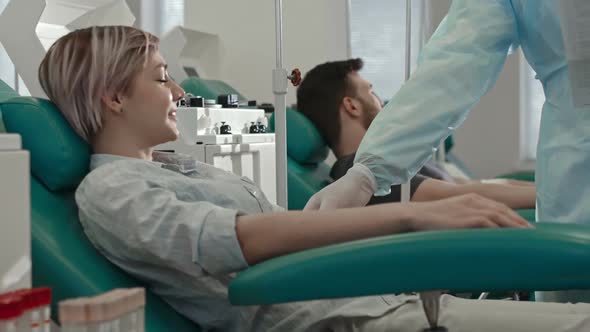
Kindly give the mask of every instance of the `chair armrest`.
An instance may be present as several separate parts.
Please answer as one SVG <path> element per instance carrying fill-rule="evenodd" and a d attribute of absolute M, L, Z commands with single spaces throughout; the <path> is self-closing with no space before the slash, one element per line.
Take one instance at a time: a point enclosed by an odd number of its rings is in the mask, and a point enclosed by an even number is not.
<path fill-rule="evenodd" d="M 230 285 L 229 296 L 231 303 L 237 305 L 269 304 L 328 298 L 338 298 L 432 290 L 441 290 L 457 292 L 489 291 L 586 289 L 590 287 L 590 227 L 582 225 L 541 223 L 534 229 L 487 229 L 419 232 L 380 237 L 334 245 L 301 252 L 273 259 L 254 266 L 239 274 Z"/>

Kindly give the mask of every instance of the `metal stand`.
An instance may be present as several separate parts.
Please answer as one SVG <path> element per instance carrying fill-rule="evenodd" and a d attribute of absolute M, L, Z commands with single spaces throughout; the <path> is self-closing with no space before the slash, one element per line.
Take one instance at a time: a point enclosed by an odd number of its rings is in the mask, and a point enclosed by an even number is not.
<path fill-rule="evenodd" d="M 411 60 L 411 0 L 406 0 L 406 27 L 405 50 L 405 82 L 409 79 L 410 74 Z M 411 182 L 409 182 L 401 185 L 401 202 L 409 202 L 411 197 Z"/>
<path fill-rule="evenodd" d="M 273 71 L 273 92 L 275 96 L 275 119 L 276 150 L 277 204 L 283 208 L 288 209 L 287 183 L 287 165 L 286 142 L 286 100 L 288 76 L 287 71 L 283 66 L 282 47 L 282 0 L 275 0 L 275 20 L 276 42 L 276 67 Z"/>
<path fill-rule="evenodd" d="M 448 332 L 448 329 L 444 327 L 431 327 L 433 328 L 428 328 L 423 330 L 423 332 Z"/>
<path fill-rule="evenodd" d="M 440 305 L 440 297 L 442 293 L 438 291 L 419 292 L 419 297 L 420 297 L 425 314 L 430 327 L 422 331 L 427 332 L 437 332 L 448 331 L 445 327 L 438 326 L 438 321 Z"/>

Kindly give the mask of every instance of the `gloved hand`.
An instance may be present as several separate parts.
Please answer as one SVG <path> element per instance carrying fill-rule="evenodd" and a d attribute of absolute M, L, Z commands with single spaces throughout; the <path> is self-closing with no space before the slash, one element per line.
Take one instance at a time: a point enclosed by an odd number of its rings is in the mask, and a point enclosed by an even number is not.
<path fill-rule="evenodd" d="M 358 163 L 351 167 L 344 176 L 321 190 L 310 198 L 303 210 L 318 210 L 365 206 L 373 195 L 377 187 L 377 184 L 374 176 L 368 168 L 362 164 Z"/>

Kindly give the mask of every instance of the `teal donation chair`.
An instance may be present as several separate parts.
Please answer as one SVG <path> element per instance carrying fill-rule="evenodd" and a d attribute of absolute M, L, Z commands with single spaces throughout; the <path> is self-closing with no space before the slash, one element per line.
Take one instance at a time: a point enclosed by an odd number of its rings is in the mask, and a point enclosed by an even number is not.
<path fill-rule="evenodd" d="M 121 287 L 139 287 L 143 285 L 112 264 L 94 249 L 86 237 L 78 220 L 78 213 L 74 198 L 75 189 L 88 170 L 89 156 L 89 148 L 72 130 L 52 103 L 46 100 L 27 97 L 18 97 L 0 102 L 0 109 L 8 132 L 21 134 L 23 148 L 30 151 L 31 169 L 31 216 L 33 280 L 33 286 L 49 286 L 52 290 L 52 317 L 57 319 L 57 302 L 73 297 L 91 296 Z M 146 331 L 151 332 L 180 331 L 199 331 L 198 326 L 174 311 L 170 306 L 157 296 L 147 290 L 146 321 Z"/>
<path fill-rule="evenodd" d="M 519 171 L 521 172 L 516 172 L 504 174 L 497 176 L 497 178 L 501 178 L 519 180 L 524 181 L 535 182 L 535 172 L 533 171 Z"/>
<path fill-rule="evenodd" d="M 289 210 L 302 210 L 307 202 L 314 194 L 333 181 L 330 175 L 330 167 L 324 162 L 330 150 L 319 132 L 310 120 L 303 114 L 295 110 L 288 108 L 286 114 L 287 142 L 287 156 L 288 206 Z M 274 130 L 274 114 L 270 122 L 271 129 Z"/>
<path fill-rule="evenodd" d="M 515 289 L 530 290 L 590 289 L 590 268 L 585 264 L 590 258 L 590 230 L 584 226 L 545 223 L 533 230 L 511 229 L 442 231 L 394 235 L 340 244 L 292 254 L 267 261 L 240 273 L 230 286 L 229 298 L 235 305 L 253 305 L 317 299 L 432 290 L 469 291 L 484 289 L 502 291 Z M 141 284 L 103 258 L 89 243 L 79 224 L 73 194 L 75 188 L 88 170 L 89 148 L 71 129 L 52 103 L 41 99 L 26 97 L 16 97 L 0 103 L 0 108 L 8 131 L 22 135 L 23 147 L 31 152 L 31 207 L 33 280 L 34 286 L 50 286 L 54 291 L 53 314 L 56 302 L 66 298 L 94 295 L 118 287 L 135 287 Z M 146 313 L 147 331 L 198 331 L 197 325 L 180 316 L 161 299 L 148 291 Z"/>
<path fill-rule="evenodd" d="M 241 100 L 245 100 L 244 96 L 242 95 L 236 90 L 225 82 L 218 80 L 206 79 L 195 77 L 190 77 L 184 81 L 179 85 L 186 91 L 184 92 L 190 93 L 196 96 L 200 96 L 206 99 L 212 99 L 217 100 L 218 95 L 227 94 L 237 94 L 240 101 Z"/>
<path fill-rule="evenodd" d="M 387 236 L 339 244 L 297 253 L 270 260 L 252 267 L 241 273 L 232 281 L 229 292 L 230 300 L 234 305 L 272 304 L 296 301 L 414 292 L 425 292 L 430 299 L 436 300 L 438 295 L 432 291 L 447 291 L 456 293 L 477 292 L 483 289 L 495 292 L 550 290 L 581 289 L 590 289 L 590 268 L 586 263 L 590 257 L 590 230 L 589 226 L 551 223 L 541 223 L 534 229 L 489 229 L 421 232 Z"/>
<path fill-rule="evenodd" d="M 17 92 L 4 82 L 0 80 L 0 102 L 6 101 L 7 100 L 11 98 L 19 96 Z M 6 131 L 4 124 L 2 120 L 2 115 L 0 111 L 0 133 L 2 133 Z"/>

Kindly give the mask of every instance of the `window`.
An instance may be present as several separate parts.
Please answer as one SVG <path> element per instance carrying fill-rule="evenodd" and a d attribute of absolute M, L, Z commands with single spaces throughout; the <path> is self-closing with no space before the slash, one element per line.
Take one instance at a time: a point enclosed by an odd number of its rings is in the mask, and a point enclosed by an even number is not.
<path fill-rule="evenodd" d="M 359 57 L 364 60 L 365 65 L 362 71 L 363 76 L 373 84 L 375 92 L 384 100 L 390 99 L 402 85 L 404 81 L 405 66 L 406 0 L 350 0 L 350 44 L 352 57 Z M 416 59 L 422 43 L 422 24 L 427 2 L 411 0 L 412 9 L 411 62 L 413 68 L 416 63 Z"/>
<path fill-rule="evenodd" d="M 524 164 L 536 161 L 536 150 L 539 133 L 542 109 L 545 98 L 541 83 L 535 78 L 536 74 L 524 57 L 521 50 L 520 54 L 520 129 L 521 133 L 520 138 L 520 159 Z"/>

